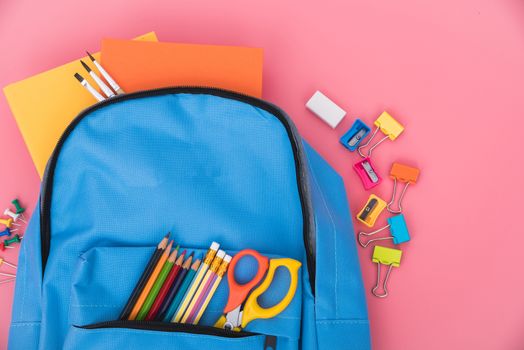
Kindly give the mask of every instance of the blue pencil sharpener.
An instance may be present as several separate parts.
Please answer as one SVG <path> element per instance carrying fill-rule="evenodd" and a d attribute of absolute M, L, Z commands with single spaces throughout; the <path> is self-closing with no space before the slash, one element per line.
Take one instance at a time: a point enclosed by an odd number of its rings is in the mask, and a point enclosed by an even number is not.
<path fill-rule="evenodd" d="M 352 152 L 355 151 L 361 142 L 369 133 L 371 129 L 360 119 L 356 119 L 352 126 L 340 139 L 340 143 L 345 147 Z"/>

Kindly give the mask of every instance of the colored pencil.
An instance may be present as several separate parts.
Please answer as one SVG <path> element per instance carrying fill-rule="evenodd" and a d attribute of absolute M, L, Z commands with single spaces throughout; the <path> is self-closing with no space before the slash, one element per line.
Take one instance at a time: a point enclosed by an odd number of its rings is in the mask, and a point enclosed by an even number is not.
<path fill-rule="evenodd" d="M 174 322 L 175 313 L 178 307 L 195 276 L 197 271 L 200 268 L 201 260 L 197 259 L 192 265 L 184 278 L 180 287 L 176 293 L 174 299 L 171 303 L 163 320 L 165 322 Z"/>
<path fill-rule="evenodd" d="M 166 249 L 170 234 L 169 232 L 160 242 L 152 255 L 136 285 L 131 294 L 126 304 L 119 317 L 119 319 L 124 320 L 128 318 L 130 314 L 132 309 L 145 286 L 164 250 Z"/>
<path fill-rule="evenodd" d="M 162 254 L 146 284 L 139 296 L 128 318 L 130 320 L 135 320 L 140 310 L 152 287 L 164 265 L 170 253 L 173 243 L 172 240 Z"/>
<path fill-rule="evenodd" d="M 171 254 L 165 263 L 160 272 L 144 302 L 135 320 L 144 320 L 147 315 L 157 296 L 169 273 L 174 266 L 177 254 L 177 247 Z"/>
<path fill-rule="evenodd" d="M 219 250 L 217 253 L 215 258 L 212 263 L 201 282 L 182 318 L 180 322 L 183 323 L 189 323 L 189 319 L 192 318 L 195 312 L 198 301 L 204 291 L 208 286 L 209 281 L 216 273 L 221 264 L 224 257 L 225 257 L 225 253 L 223 250 Z"/>
<path fill-rule="evenodd" d="M 219 243 L 213 242 L 207 252 L 204 259 L 191 283 L 190 287 L 187 290 L 176 312 L 172 322 L 180 322 L 194 294 L 198 288 L 202 279 L 206 273 L 216 254 L 219 247 Z"/>
<path fill-rule="evenodd" d="M 207 292 L 205 297 L 198 310 L 194 319 L 191 323 L 197 325 L 209 304 L 217 289 L 220 283 L 228 268 L 230 262 L 232 258 L 230 255 L 226 255 L 216 274 L 213 279 L 211 287 Z"/>
<path fill-rule="evenodd" d="M 158 314 L 160 307 L 164 301 L 172 285 L 179 274 L 181 270 L 181 266 L 183 263 L 186 251 L 184 250 L 181 255 L 177 258 L 173 267 L 166 278 L 157 295 L 145 319 L 145 320 L 150 321 L 155 319 Z"/>
<path fill-rule="evenodd" d="M 190 255 L 183 263 L 179 273 L 178 274 L 169 289 L 166 296 L 163 301 L 155 318 L 158 321 L 162 321 L 177 292 L 181 285 L 190 268 L 194 253 L 191 253 Z"/>

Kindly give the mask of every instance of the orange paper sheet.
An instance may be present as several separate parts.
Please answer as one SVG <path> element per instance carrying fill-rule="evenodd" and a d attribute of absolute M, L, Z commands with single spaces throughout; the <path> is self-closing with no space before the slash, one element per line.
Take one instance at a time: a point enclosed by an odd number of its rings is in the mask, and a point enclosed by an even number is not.
<path fill-rule="evenodd" d="M 72 120 L 85 108 L 97 102 L 79 83 L 74 77 L 74 73 L 78 72 L 94 86 L 97 86 L 82 67 L 79 59 L 61 66 L 9 85 L 4 88 L 5 95 L 40 177 L 42 178 L 46 164 L 59 138 Z M 136 39 L 153 41 L 157 40 L 155 33 L 151 32 Z M 83 59 L 93 70 L 94 66 L 88 58 L 84 57 Z M 99 59 L 98 52 L 94 58 Z"/>
<path fill-rule="evenodd" d="M 102 41 L 101 60 L 104 67 L 126 92 L 132 92 L 141 90 L 180 85 L 216 87 L 231 90 L 258 97 L 262 95 L 262 80 L 263 50 L 259 48 L 169 43 L 155 42 L 140 42 L 125 40 L 106 39 Z"/>

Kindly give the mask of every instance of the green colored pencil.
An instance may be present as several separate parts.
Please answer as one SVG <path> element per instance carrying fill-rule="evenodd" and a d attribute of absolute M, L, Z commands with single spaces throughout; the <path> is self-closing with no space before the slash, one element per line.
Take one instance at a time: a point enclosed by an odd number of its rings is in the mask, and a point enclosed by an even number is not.
<path fill-rule="evenodd" d="M 171 254 L 165 263 L 160 272 L 144 302 L 135 320 L 144 320 L 147 315 L 157 296 L 159 292 L 169 273 L 173 267 L 175 262 L 179 247 L 177 247 Z"/>

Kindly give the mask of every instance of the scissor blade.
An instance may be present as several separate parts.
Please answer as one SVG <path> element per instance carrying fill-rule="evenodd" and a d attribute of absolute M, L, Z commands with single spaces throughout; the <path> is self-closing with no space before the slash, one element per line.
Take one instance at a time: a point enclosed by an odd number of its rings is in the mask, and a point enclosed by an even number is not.
<path fill-rule="evenodd" d="M 242 314 L 241 307 L 242 306 L 238 306 L 238 307 L 234 309 L 226 314 L 226 324 L 225 322 L 224 328 L 233 330 L 235 328 L 240 327 Z"/>

